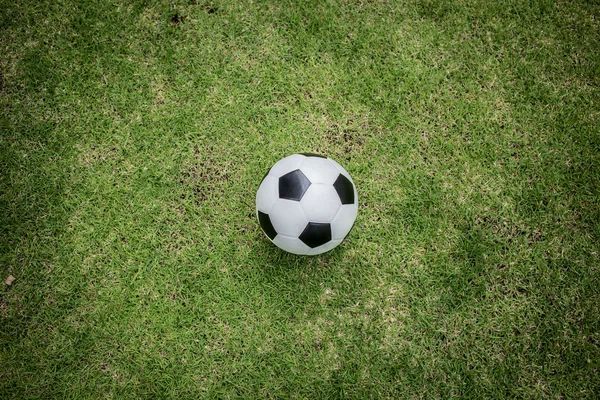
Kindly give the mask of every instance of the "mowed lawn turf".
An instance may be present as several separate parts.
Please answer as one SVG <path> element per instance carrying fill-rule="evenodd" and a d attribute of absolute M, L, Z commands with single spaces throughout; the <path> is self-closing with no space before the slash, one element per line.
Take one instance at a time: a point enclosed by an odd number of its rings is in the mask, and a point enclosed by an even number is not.
<path fill-rule="evenodd" d="M 2 0 L 0 16 L 0 397 L 49 399 L 230 398 L 595 398 L 600 392 L 600 31 L 600 5 L 595 1 L 506 0 L 308 1 L 14 1 Z M 255 216 L 255 193 L 264 174 L 278 159 L 296 152 L 320 153 L 339 161 L 357 184 L 360 206 L 355 226 L 341 246 L 319 257 L 300 257 L 281 252 L 263 235 Z"/>

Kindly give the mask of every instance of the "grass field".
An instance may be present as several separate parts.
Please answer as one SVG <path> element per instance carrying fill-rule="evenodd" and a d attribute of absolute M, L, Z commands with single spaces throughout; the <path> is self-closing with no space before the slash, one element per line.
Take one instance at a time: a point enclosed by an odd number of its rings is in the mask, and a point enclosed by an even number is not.
<path fill-rule="evenodd" d="M 600 391 L 600 4 L 595 1 L 504 0 L 308 1 L 15 1 L 2 0 L 0 43 L 0 399 L 269 398 L 504 398 L 593 399 Z M 318 257 L 298 257 L 281 252 L 265 238 L 255 218 L 254 197 L 261 178 L 274 161 L 296 152 L 317 152 L 339 161 L 355 179 L 361 208 L 353 231 L 337 249 Z"/>

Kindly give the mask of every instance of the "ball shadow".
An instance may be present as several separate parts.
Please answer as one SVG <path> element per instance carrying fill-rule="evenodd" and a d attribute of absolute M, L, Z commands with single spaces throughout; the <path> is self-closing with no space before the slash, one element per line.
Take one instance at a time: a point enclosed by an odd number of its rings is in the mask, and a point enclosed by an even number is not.
<path fill-rule="evenodd" d="M 261 291 L 268 294 L 275 301 L 284 301 L 288 307 L 298 308 L 308 303 L 314 302 L 321 294 L 324 287 L 336 281 L 343 272 L 336 267 L 338 261 L 344 258 L 345 249 L 341 245 L 330 251 L 319 255 L 311 256 L 297 255 L 285 252 L 277 247 L 266 238 L 261 238 L 255 241 L 249 262 L 258 266 L 253 275 L 256 283 L 261 286 Z"/>

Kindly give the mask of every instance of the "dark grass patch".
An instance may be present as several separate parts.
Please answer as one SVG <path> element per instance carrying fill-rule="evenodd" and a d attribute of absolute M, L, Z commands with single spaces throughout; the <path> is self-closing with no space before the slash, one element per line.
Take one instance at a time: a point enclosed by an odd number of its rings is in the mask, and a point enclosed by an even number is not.
<path fill-rule="evenodd" d="M 174 13 L 176 14 L 172 14 L 169 18 L 169 21 L 174 25 L 176 26 L 183 23 L 185 21 L 185 17 L 179 14 L 180 13 Z"/>
<path fill-rule="evenodd" d="M 319 137 L 319 146 L 314 149 L 317 153 L 325 155 L 343 163 L 358 160 L 362 157 L 366 157 L 366 147 L 370 144 L 376 142 L 381 135 L 381 131 L 376 128 L 365 116 L 361 116 L 357 119 L 351 118 L 346 120 L 332 121 L 323 126 L 318 128 L 317 134 Z"/>
<path fill-rule="evenodd" d="M 213 14 L 217 13 L 219 9 L 217 7 L 209 5 L 205 5 L 204 7 L 203 5 L 203 10 L 208 14 Z"/>
<path fill-rule="evenodd" d="M 204 150 L 196 146 L 193 150 L 193 158 L 185 163 L 181 173 L 179 182 L 182 186 L 184 191 L 192 191 L 194 198 L 195 204 L 198 205 L 211 198 L 224 196 L 228 184 L 234 171 L 232 165 L 227 162 L 220 153 L 213 148 Z M 185 193 L 180 196 L 184 200 L 186 196 Z"/>

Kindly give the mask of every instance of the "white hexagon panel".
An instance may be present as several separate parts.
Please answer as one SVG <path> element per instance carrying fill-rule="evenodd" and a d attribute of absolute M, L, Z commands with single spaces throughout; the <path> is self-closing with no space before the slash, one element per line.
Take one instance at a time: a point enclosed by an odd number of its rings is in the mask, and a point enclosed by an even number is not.
<path fill-rule="evenodd" d="M 311 184 L 310 186 L 300 201 L 305 214 L 310 221 L 319 222 L 331 222 L 338 212 L 342 204 L 339 196 L 332 184 L 322 184 Z"/>
<path fill-rule="evenodd" d="M 332 185 L 335 181 L 340 173 L 337 168 L 332 168 L 332 164 L 330 160 L 325 158 L 312 156 L 310 157 L 306 157 L 303 163 L 301 164 L 300 169 L 307 178 L 314 184 L 323 184 Z"/>

